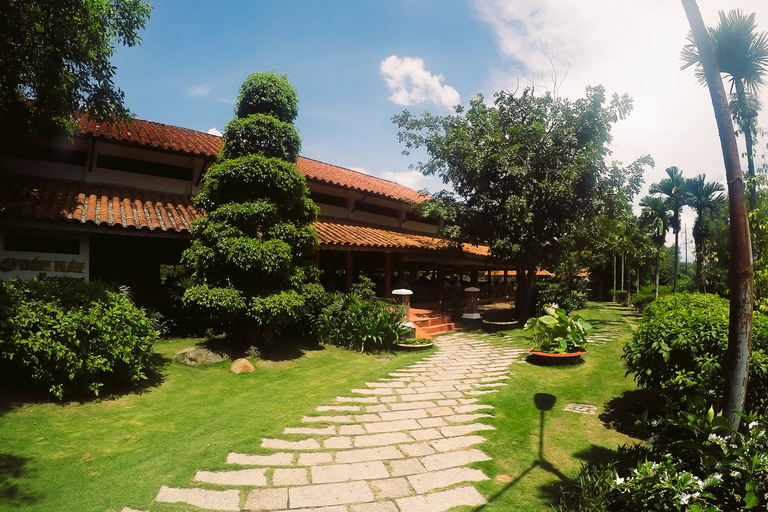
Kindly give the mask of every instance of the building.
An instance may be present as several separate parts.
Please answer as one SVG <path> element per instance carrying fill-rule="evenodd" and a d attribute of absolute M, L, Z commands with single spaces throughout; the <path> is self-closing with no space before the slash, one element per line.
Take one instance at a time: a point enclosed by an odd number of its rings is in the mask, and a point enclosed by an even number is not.
<path fill-rule="evenodd" d="M 44 276 L 110 280 L 130 285 L 137 294 L 153 294 L 162 284 L 166 270 L 179 264 L 182 251 L 189 244 L 191 223 L 203 213 L 196 210 L 191 199 L 201 189 L 204 172 L 214 163 L 221 144 L 221 137 L 188 129 L 137 119 L 118 125 L 97 124 L 85 115 L 79 121 L 79 133 L 71 140 L 65 138 L 34 146 L 5 141 L 0 147 L 0 278 Z M 491 258 L 487 247 L 475 246 L 452 247 L 436 236 L 441 222 L 437 219 L 421 219 L 409 204 L 423 200 L 416 191 L 398 184 L 300 156 L 296 165 L 306 178 L 312 198 L 321 210 L 316 226 L 321 243 L 317 261 L 325 285 L 332 289 L 348 289 L 357 275 L 364 274 L 374 278 L 381 296 L 389 296 L 392 288 L 406 285 L 413 290 L 415 303 L 441 299 L 445 286 L 457 282 L 479 284 L 481 273 L 502 268 Z"/>

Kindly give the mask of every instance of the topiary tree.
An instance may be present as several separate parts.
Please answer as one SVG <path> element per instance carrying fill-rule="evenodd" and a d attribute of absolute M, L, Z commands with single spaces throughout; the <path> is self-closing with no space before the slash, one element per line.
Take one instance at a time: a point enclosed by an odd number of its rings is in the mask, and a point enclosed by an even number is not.
<path fill-rule="evenodd" d="M 218 161 L 205 175 L 203 190 L 195 197 L 195 205 L 207 213 L 192 226 L 193 243 L 184 253 L 184 260 L 193 270 L 193 285 L 185 289 L 184 302 L 203 311 L 246 346 L 259 345 L 270 342 L 274 333 L 299 318 L 304 302 L 304 289 L 318 278 L 313 256 L 320 242 L 311 224 L 317 219 L 317 208 L 309 198 L 305 180 L 295 165 L 300 147 L 300 139 L 292 123 L 297 114 L 297 98 L 295 90 L 284 76 L 269 73 L 250 75 L 240 88 L 235 118 L 226 125 Z"/>

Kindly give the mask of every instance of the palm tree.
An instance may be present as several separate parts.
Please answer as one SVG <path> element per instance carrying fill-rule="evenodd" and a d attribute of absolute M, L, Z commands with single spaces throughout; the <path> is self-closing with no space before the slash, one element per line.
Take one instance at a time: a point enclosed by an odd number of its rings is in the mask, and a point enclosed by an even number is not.
<path fill-rule="evenodd" d="M 702 286 L 701 278 L 702 272 L 703 244 L 708 232 L 705 216 L 708 212 L 713 215 L 720 213 L 726 205 L 726 198 L 721 192 L 725 190 L 720 182 L 705 182 L 706 175 L 702 174 L 694 178 L 686 179 L 685 188 L 686 205 L 695 210 L 697 215 L 693 229 L 696 258 L 696 290 L 701 292 Z"/>
<path fill-rule="evenodd" d="M 669 200 L 658 197 L 648 196 L 641 199 L 640 204 L 642 211 L 639 218 L 641 227 L 647 230 L 650 234 L 651 238 L 657 247 L 656 254 L 655 279 L 655 288 L 654 290 L 655 298 L 658 298 L 660 253 L 665 241 L 667 232 L 671 224 L 671 206 Z"/>
<path fill-rule="evenodd" d="M 681 210 L 685 203 L 685 196 L 684 192 L 685 184 L 685 180 L 680 169 L 674 166 L 665 169 L 669 177 L 663 179 L 658 183 L 652 184 L 649 188 L 649 193 L 654 194 L 659 194 L 666 197 L 669 201 L 669 207 L 672 211 L 672 216 L 670 224 L 675 235 L 675 254 L 673 266 L 674 268 L 672 294 L 676 293 L 678 272 L 679 254 L 679 234 L 681 226 L 680 219 Z"/>
<path fill-rule="evenodd" d="M 720 20 L 717 27 L 708 29 L 712 42 L 716 60 L 721 73 L 728 75 L 730 81 L 732 98 L 731 105 L 732 116 L 744 133 L 747 153 L 748 173 L 750 181 L 750 209 L 754 211 L 756 204 L 756 195 L 754 189 L 755 172 L 753 154 L 753 140 L 756 133 L 756 119 L 760 106 L 757 96 L 758 88 L 764 84 L 765 75 L 768 70 L 768 32 L 756 33 L 755 13 L 746 16 L 741 9 L 731 11 L 727 14 L 721 10 L 719 14 Z M 690 42 L 682 50 L 683 69 L 696 65 L 696 75 L 700 83 L 706 85 L 700 54 L 691 33 L 687 36 Z"/>

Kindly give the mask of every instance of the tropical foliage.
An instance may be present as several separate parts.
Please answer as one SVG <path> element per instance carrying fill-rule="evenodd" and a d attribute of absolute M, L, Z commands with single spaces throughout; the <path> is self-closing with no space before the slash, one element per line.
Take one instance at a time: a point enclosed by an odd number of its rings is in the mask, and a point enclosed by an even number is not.
<path fill-rule="evenodd" d="M 570 315 L 562 308 L 552 305 L 546 305 L 543 309 L 546 314 L 539 317 L 528 319 L 523 330 L 530 331 L 537 351 L 556 353 L 570 353 L 582 349 L 586 346 L 588 333 L 592 330 L 592 326 L 580 316 L 574 314 Z"/>

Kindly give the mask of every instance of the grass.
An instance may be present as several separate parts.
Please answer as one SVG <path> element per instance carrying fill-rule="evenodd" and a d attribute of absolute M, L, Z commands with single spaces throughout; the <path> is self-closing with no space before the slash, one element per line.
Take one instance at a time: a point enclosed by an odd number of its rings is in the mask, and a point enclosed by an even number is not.
<path fill-rule="evenodd" d="M 282 361 L 257 363 L 255 373 L 232 375 L 227 362 L 205 367 L 188 367 L 169 363 L 177 351 L 198 341 L 178 339 L 159 343 L 156 350 L 163 359 L 163 382 L 140 393 L 82 403 L 39 403 L 7 408 L 0 417 L 0 510 L 25 510 L 60 512 L 119 511 L 125 506 L 143 510 L 154 499 L 161 485 L 186 487 L 198 469 L 223 470 L 229 452 L 260 453 L 261 437 L 281 437 L 284 426 L 300 426 L 301 416 L 365 383 L 411 363 L 436 350 L 382 355 L 364 355 L 333 347 L 305 349 L 299 357 Z"/>
<path fill-rule="evenodd" d="M 363 355 L 331 347 L 305 349 L 287 360 L 258 363 L 253 374 L 230 374 L 228 362 L 207 367 L 187 367 L 169 363 L 174 353 L 198 340 L 172 340 L 158 344 L 157 351 L 163 362 L 163 381 L 138 393 L 80 403 L 22 403 L 0 409 L 0 510 L 25 510 L 61 512 L 118 511 L 124 506 L 145 510 L 162 485 L 186 487 L 197 470 L 224 470 L 228 452 L 270 453 L 259 449 L 261 437 L 281 437 L 284 426 L 299 426 L 301 416 L 314 410 L 317 405 L 331 403 L 334 397 L 433 353 L 435 349 L 380 356 Z M 555 485 L 564 478 L 575 476 L 582 461 L 594 459 L 623 443 L 635 441 L 605 426 L 600 416 L 562 411 L 564 405 L 572 402 L 596 405 L 600 414 L 608 401 L 635 387 L 619 359 L 624 343 L 632 331 L 623 308 L 591 305 L 582 315 L 600 330 L 615 333 L 614 341 L 588 348 L 584 364 L 568 367 L 544 367 L 514 364 L 509 385 L 483 399 L 496 407 L 494 424 L 498 430 L 482 432 L 489 440 L 481 446 L 494 460 L 476 464 L 492 479 L 477 486 L 490 499 L 481 511 L 546 511 L 555 499 Z M 527 333 L 516 330 L 497 335 L 477 334 L 490 342 L 528 347 Z M 542 415 L 532 400 L 538 392 L 556 396 L 555 408 L 544 414 L 543 445 L 540 457 Z M 176 505 L 153 504 L 153 510 L 187 510 Z"/>

